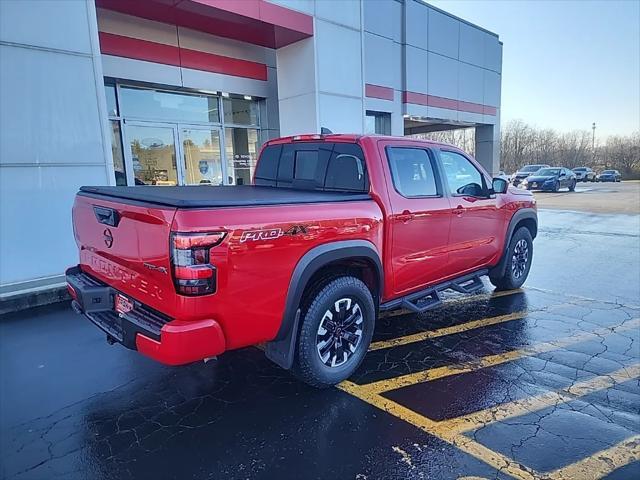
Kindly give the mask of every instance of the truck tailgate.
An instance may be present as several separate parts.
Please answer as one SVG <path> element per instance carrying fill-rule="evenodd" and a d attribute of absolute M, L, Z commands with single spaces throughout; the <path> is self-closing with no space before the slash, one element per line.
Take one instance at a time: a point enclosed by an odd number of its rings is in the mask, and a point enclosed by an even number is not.
<path fill-rule="evenodd" d="M 75 239 L 80 251 L 80 266 L 83 271 L 105 282 L 123 293 L 160 311 L 170 311 L 176 296 L 172 280 L 169 247 L 171 225 L 176 208 L 125 203 L 80 193 L 76 197 L 73 209 L 73 219 Z"/>

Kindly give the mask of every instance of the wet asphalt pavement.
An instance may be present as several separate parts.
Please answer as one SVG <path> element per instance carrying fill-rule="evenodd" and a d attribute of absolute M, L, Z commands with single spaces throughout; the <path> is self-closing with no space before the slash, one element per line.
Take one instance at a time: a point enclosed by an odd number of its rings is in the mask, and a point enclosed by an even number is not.
<path fill-rule="evenodd" d="M 634 216 L 542 211 L 531 274 L 524 290 L 494 295 L 491 288 L 471 297 L 453 296 L 445 305 L 419 316 L 400 311 L 379 320 L 371 350 L 356 374 L 337 388 L 321 391 L 307 387 L 270 363 L 256 347 L 228 353 L 213 361 L 182 367 L 165 367 L 119 346 L 109 346 L 98 330 L 63 304 L 4 317 L 0 322 L 0 479 L 183 479 L 342 478 L 349 479 L 462 478 L 640 478 L 640 217 Z"/>

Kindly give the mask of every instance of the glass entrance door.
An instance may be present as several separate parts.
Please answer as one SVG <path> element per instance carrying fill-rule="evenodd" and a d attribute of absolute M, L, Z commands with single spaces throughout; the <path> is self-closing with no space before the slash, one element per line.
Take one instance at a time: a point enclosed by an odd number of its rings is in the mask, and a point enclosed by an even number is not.
<path fill-rule="evenodd" d="M 223 162 L 223 153 L 221 129 L 208 127 L 176 124 L 143 122 L 125 122 L 127 150 L 127 172 L 134 172 L 128 179 L 128 185 L 155 185 L 164 186 L 187 185 L 220 185 L 232 183 L 232 179 L 226 177 L 227 166 Z"/>
<path fill-rule="evenodd" d="M 184 184 L 191 185 L 201 184 L 218 186 L 226 183 L 223 163 L 222 158 L 221 137 L 221 133 L 219 129 L 187 127 L 181 127 L 179 131 L 182 149 L 182 155 L 184 159 Z"/>
<path fill-rule="evenodd" d="M 180 168 L 177 162 L 177 127 L 170 125 L 143 123 L 131 123 L 127 122 L 126 127 L 128 171 L 133 173 L 133 178 L 129 178 L 129 185 L 148 185 L 171 186 L 180 184 Z"/>

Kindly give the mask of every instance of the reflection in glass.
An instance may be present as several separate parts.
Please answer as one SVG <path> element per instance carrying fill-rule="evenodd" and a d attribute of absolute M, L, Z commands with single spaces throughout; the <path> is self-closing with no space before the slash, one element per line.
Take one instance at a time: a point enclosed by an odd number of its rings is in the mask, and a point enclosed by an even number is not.
<path fill-rule="evenodd" d="M 251 184 L 256 164 L 257 156 L 260 147 L 259 138 L 259 131 L 255 129 L 235 128 L 225 128 L 225 146 L 229 179 L 228 180 L 230 184 L 243 185 Z"/>
<path fill-rule="evenodd" d="M 228 124 L 251 125 L 258 125 L 259 121 L 259 113 L 258 102 L 253 100 L 249 100 L 242 98 L 225 97 L 223 100 L 224 122 Z"/>
<path fill-rule="evenodd" d="M 120 129 L 120 121 L 110 120 L 111 130 L 111 141 L 112 155 L 115 173 L 116 185 L 123 186 L 127 184 L 126 175 Z"/>
<path fill-rule="evenodd" d="M 116 90 L 114 85 L 105 85 L 105 90 L 106 100 L 107 104 L 108 116 L 118 116 L 118 111 L 116 97 Z"/>
<path fill-rule="evenodd" d="M 221 152 L 219 130 L 182 129 L 182 137 L 185 165 L 185 184 L 223 185 Z"/>
<path fill-rule="evenodd" d="M 157 185 L 177 185 L 178 181 L 177 175 L 175 145 L 173 128 L 162 127 L 127 125 L 127 136 L 130 143 L 133 167 L 136 184 Z"/>
<path fill-rule="evenodd" d="M 175 122 L 219 122 L 218 96 L 178 93 L 128 87 L 121 86 L 120 91 L 120 103 L 123 116 L 157 120 L 165 120 Z"/>

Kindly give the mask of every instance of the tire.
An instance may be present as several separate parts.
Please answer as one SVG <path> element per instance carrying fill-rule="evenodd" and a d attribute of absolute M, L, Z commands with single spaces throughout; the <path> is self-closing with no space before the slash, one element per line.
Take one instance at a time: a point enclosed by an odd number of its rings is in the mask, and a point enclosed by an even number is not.
<path fill-rule="evenodd" d="M 570 192 L 574 192 L 576 187 L 576 181 L 574 180 L 569 186 L 569 190 Z"/>
<path fill-rule="evenodd" d="M 558 181 L 555 182 L 555 183 L 552 191 L 554 192 L 558 192 L 560 187 L 560 185 Z"/>
<path fill-rule="evenodd" d="M 322 288 L 311 293 L 312 297 L 307 299 L 308 307 L 305 312 L 297 341 L 296 357 L 293 370 L 298 378 L 310 385 L 319 388 L 330 387 L 346 379 L 354 373 L 366 354 L 373 335 L 376 313 L 374 302 L 370 291 L 361 280 L 349 275 L 330 279 Z M 346 322 L 355 315 L 348 327 Z"/>
<path fill-rule="evenodd" d="M 525 227 L 520 227 L 513 235 L 510 241 L 507 251 L 505 252 L 506 258 L 506 262 L 504 272 L 501 277 L 490 276 L 491 283 L 499 290 L 511 290 L 519 288 L 523 285 L 527 278 L 530 270 L 533 256 L 533 240 L 530 231 Z M 526 245 L 526 254 L 522 250 L 523 245 Z M 521 264 L 523 252 L 525 261 Z"/>

